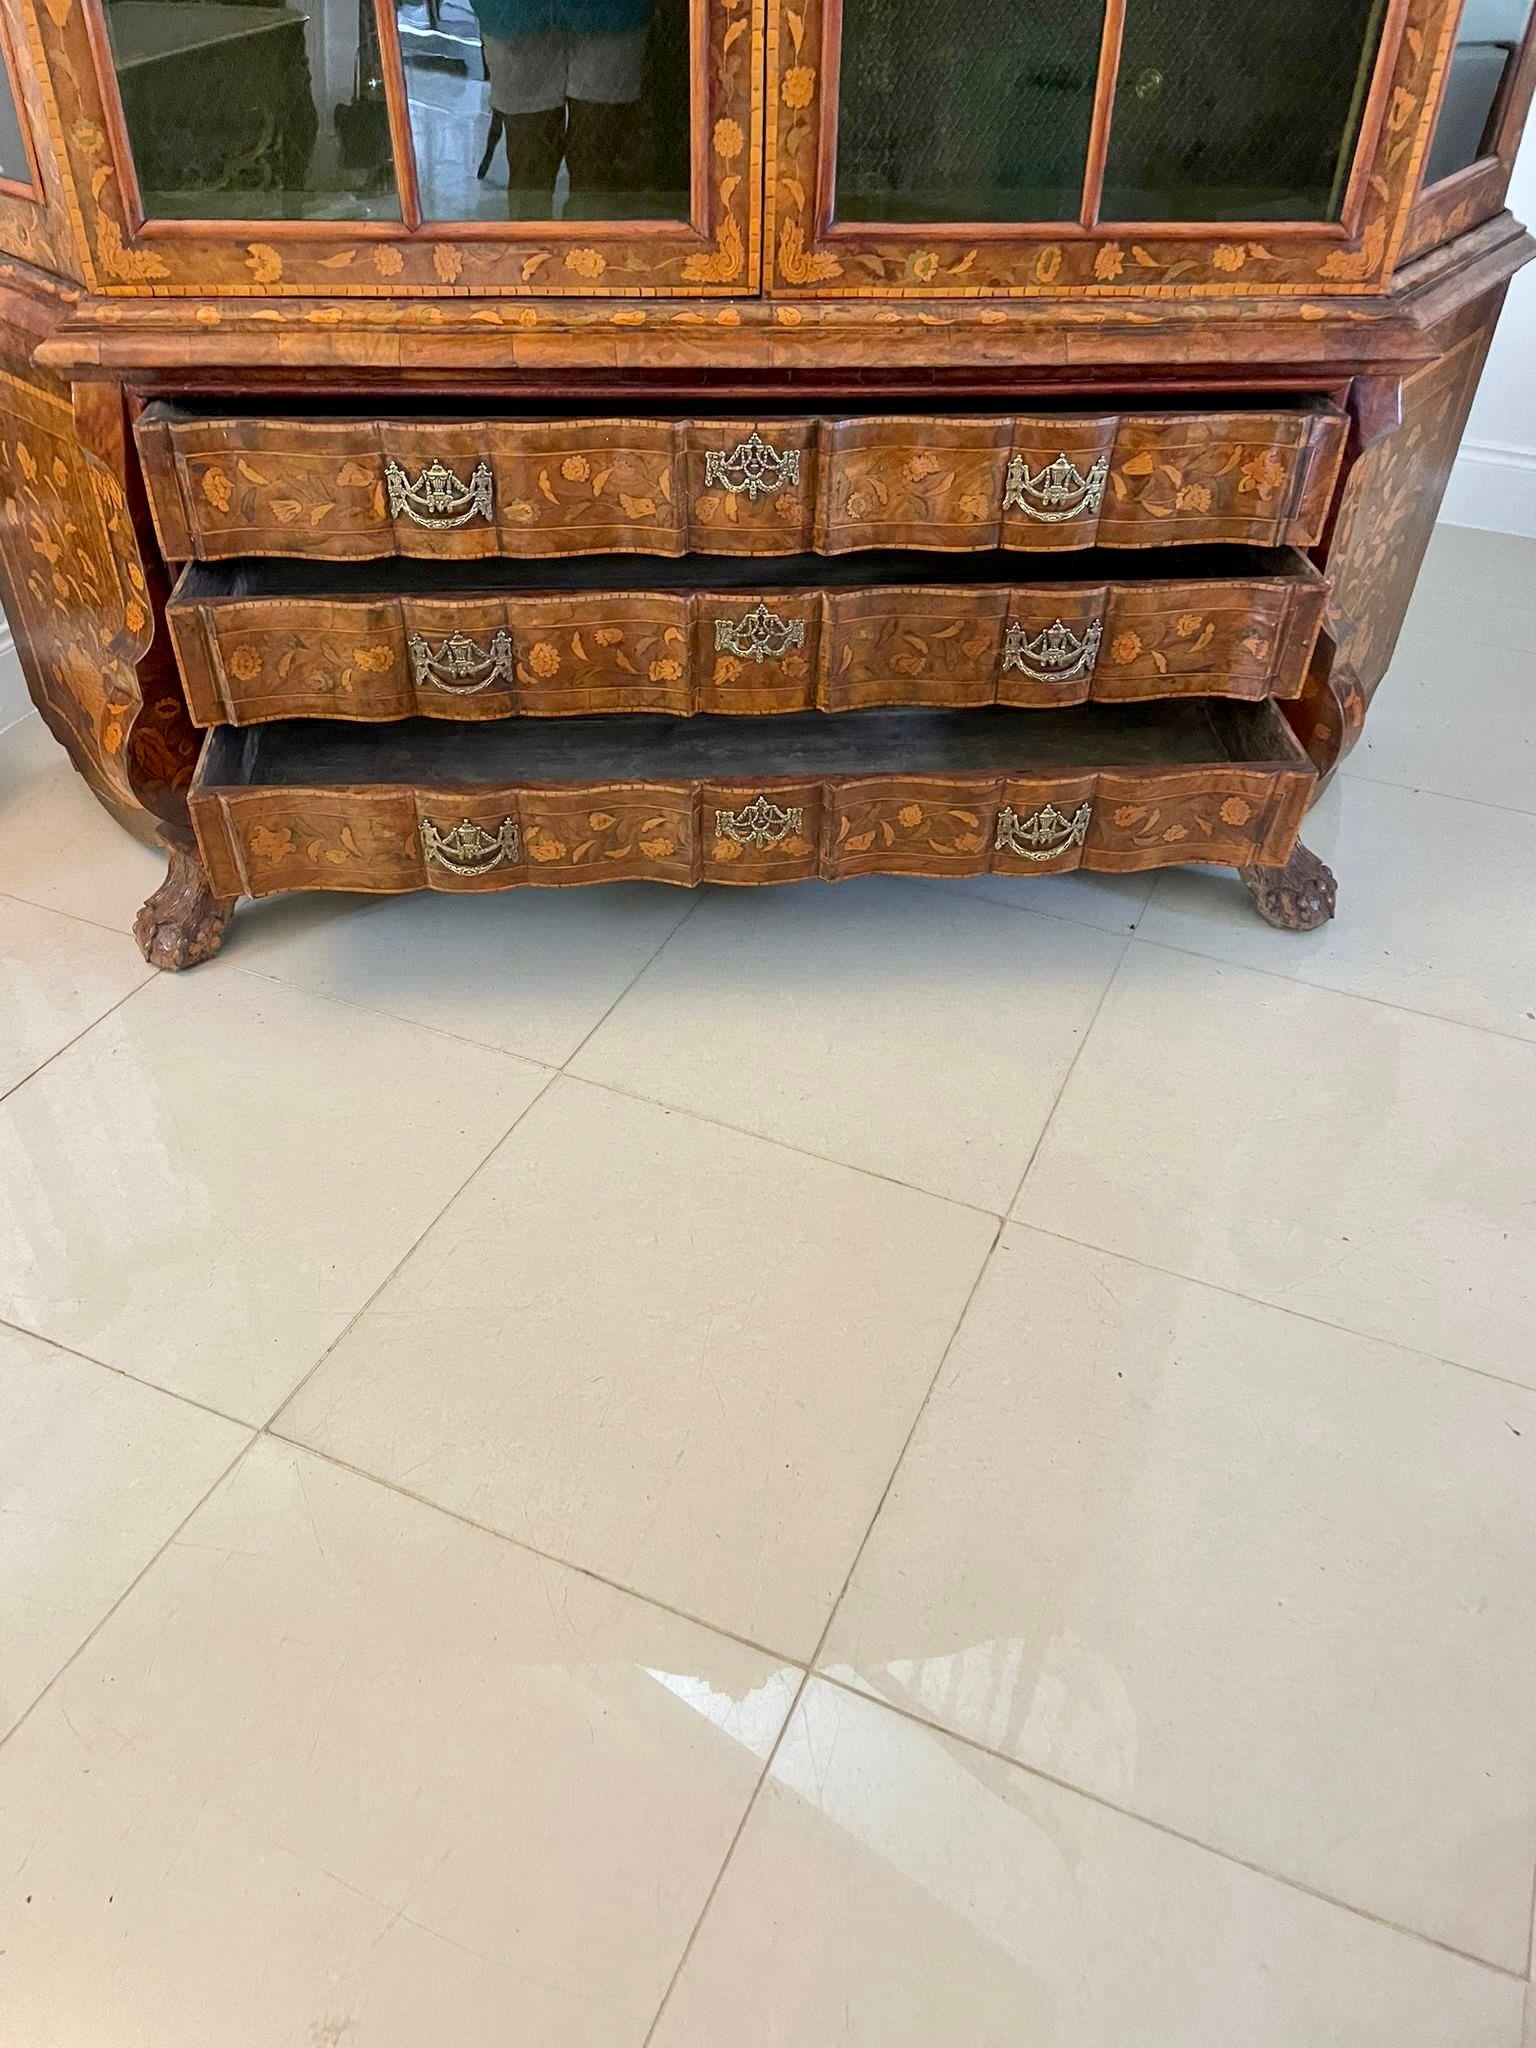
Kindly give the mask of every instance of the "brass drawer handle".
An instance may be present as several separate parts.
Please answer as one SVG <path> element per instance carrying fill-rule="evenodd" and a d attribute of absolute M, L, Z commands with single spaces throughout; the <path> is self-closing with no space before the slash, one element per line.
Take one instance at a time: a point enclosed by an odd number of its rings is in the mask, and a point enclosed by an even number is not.
<path fill-rule="evenodd" d="M 1084 845 L 1092 813 L 1092 801 L 1084 801 L 1070 818 L 1049 802 L 1031 813 L 1021 816 L 1008 804 L 1003 805 L 998 815 L 994 848 L 1042 864 L 1070 849 Z"/>
<path fill-rule="evenodd" d="M 391 457 L 385 464 L 389 514 L 393 518 L 405 517 L 422 527 L 439 530 L 461 527 L 477 516 L 492 519 L 494 482 L 491 470 L 483 460 L 478 461 L 467 485 L 437 458 L 429 461 L 413 484 L 406 470 Z"/>
<path fill-rule="evenodd" d="M 739 443 L 728 456 L 716 451 L 707 451 L 705 470 L 706 487 L 720 486 L 735 495 L 745 495 L 753 504 L 760 495 L 771 495 L 787 484 L 797 484 L 800 478 L 800 453 L 796 449 L 780 454 L 754 430 L 748 439 Z"/>
<path fill-rule="evenodd" d="M 1100 456 L 1085 475 L 1065 453 L 1033 473 L 1024 457 L 1015 455 L 1008 464 L 1003 510 L 1016 509 L 1039 523 L 1061 523 L 1100 512 L 1109 470 L 1108 457 Z"/>
<path fill-rule="evenodd" d="M 1010 620 L 1004 638 L 1003 673 L 1018 672 L 1039 683 L 1066 683 L 1093 672 L 1102 642 L 1103 618 L 1094 617 L 1080 637 L 1059 618 L 1032 638 L 1022 624 Z"/>
<path fill-rule="evenodd" d="M 715 646 L 717 652 L 727 652 L 759 663 L 780 658 L 790 650 L 804 647 L 806 629 L 804 619 L 786 621 L 768 609 L 766 603 L 761 602 L 739 620 L 717 619 L 715 626 Z"/>
<path fill-rule="evenodd" d="M 759 795 L 754 802 L 738 811 L 716 810 L 716 836 L 730 840 L 740 847 L 761 851 L 780 845 L 786 839 L 801 832 L 803 825 L 803 806 L 780 808 L 763 795 Z"/>
<path fill-rule="evenodd" d="M 509 816 L 503 819 L 497 831 L 492 833 L 467 818 L 446 833 L 431 820 L 421 820 L 420 831 L 425 857 L 429 865 L 435 864 L 458 876 L 471 877 L 485 874 L 504 864 L 517 862 L 520 852 L 520 833 L 515 819 Z"/>
<path fill-rule="evenodd" d="M 487 650 L 459 631 L 446 638 L 434 652 L 428 640 L 420 634 L 410 634 L 407 644 L 415 683 L 419 687 L 429 684 L 449 694 L 464 696 L 480 693 L 499 680 L 511 683 L 514 673 L 514 646 L 510 635 L 505 629 L 497 629 Z"/>

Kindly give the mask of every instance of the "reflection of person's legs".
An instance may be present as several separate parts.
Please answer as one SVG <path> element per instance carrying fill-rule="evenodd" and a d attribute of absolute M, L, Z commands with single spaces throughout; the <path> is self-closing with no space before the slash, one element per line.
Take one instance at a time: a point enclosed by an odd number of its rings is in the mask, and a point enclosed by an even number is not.
<path fill-rule="evenodd" d="M 571 37 L 568 71 L 569 100 L 566 157 L 570 179 L 569 218 L 600 219 L 617 215 L 619 195 L 634 194 L 640 183 L 638 161 L 641 126 L 640 100 L 645 41 L 644 29 Z"/>
<path fill-rule="evenodd" d="M 504 115 L 504 136 L 508 165 L 508 218 L 550 220 L 553 212 L 553 192 L 566 141 L 564 105 L 532 113 Z"/>
<path fill-rule="evenodd" d="M 512 37 L 483 36 L 492 107 L 502 116 L 508 167 L 508 216 L 513 219 L 551 219 L 554 188 L 565 146 L 565 111 L 566 37 L 552 31 Z"/>

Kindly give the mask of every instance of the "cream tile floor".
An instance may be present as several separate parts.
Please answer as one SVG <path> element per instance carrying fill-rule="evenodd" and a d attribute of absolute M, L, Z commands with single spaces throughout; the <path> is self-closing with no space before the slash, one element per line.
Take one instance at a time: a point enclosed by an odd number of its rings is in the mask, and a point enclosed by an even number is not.
<path fill-rule="evenodd" d="M 158 867 L 99 812 L 34 719 L 0 736 L 0 2048 L 1219 2048 L 1536 2048 L 1531 1952 L 1536 1846 L 1536 729 L 1536 545 L 1444 529 L 1367 737 L 1309 827 L 1341 875 L 1341 918 L 1310 938 L 1267 932 L 1228 875 L 687 895 L 635 888 L 559 897 L 281 901 L 242 910 L 221 959 L 184 978 L 150 976 L 124 932 Z M 1436 709 L 1453 649 L 1461 715 Z"/>

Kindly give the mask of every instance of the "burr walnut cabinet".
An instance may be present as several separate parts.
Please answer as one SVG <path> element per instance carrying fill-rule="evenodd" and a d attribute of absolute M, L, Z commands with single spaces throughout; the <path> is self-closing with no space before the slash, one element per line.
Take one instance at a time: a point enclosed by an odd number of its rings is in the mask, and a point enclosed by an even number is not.
<path fill-rule="evenodd" d="M 1227 864 L 1273 923 L 1304 929 L 1334 913 L 1334 880 L 1298 840 L 1308 805 L 1355 741 L 1390 659 L 1509 280 L 1531 249 L 1503 202 L 1536 71 L 1532 0 L 733 0 L 0 0 L 0 586 L 34 700 L 98 798 L 170 863 L 137 928 L 149 960 L 180 968 L 215 951 L 237 899 L 288 890 L 481 890 L 646 877 L 679 885 Z"/>

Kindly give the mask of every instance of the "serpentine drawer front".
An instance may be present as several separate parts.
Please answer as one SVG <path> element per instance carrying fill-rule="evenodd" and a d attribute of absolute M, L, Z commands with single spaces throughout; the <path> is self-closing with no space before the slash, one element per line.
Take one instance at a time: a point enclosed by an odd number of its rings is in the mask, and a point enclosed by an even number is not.
<path fill-rule="evenodd" d="M 750 563 L 698 559 L 651 573 L 640 586 L 593 587 L 600 564 L 516 579 L 471 565 L 394 563 L 372 570 L 310 569 L 267 563 L 188 568 L 167 608 L 192 716 L 202 724 L 248 724 L 289 717 L 491 719 L 520 714 L 845 711 L 874 705 L 1046 706 L 1201 695 L 1249 699 L 1300 694 L 1321 623 L 1326 583 L 1296 552 L 1200 549 L 1179 557 L 1180 574 L 1146 574 L 1146 558 L 1102 554 L 1039 563 L 1026 583 L 1009 580 L 1012 557 L 970 557 L 938 585 L 924 556 L 864 556 L 842 569 L 809 556 L 764 581 Z"/>
<path fill-rule="evenodd" d="M 755 884 L 882 872 L 950 876 L 1094 869 L 1130 871 L 1181 861 L 1281 865 L 1290 855 L 1316 775 L 1276 706 L 1183 701 L 1155 706 L 1090 706 L 1068 711 L 865 711 L 830 720 L 816 713 L 769 721 L 608 717 L 546 723 L 510 719 L 477 728 L 417 720 L 376 727 L 300 720 L 208 736 L 191 795 L 191 812 L 212 885 L 222 899 L 304 888 L 380 892 L 578 885 L 638 876 L 690 886 L 703 880 Z"/>
<path fill-rule="evenodd" d="M 772 555 L 882 548 L 1054 550 L 1214 541 L 1310 547 L 1322 538 L 1346 438 L 1345 415 L 1322 401 L 1273 409 L 838 418 L 382 420 L 197 416 L 157 402 L 138 421 L 138 442 L 162 549 L 171 561 L 265 555 L 360 559 L 388 557 L 549 557 L 618 552 Z"/>

